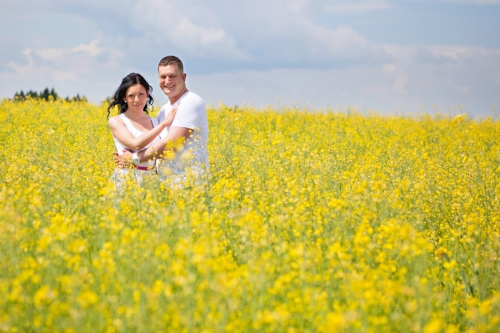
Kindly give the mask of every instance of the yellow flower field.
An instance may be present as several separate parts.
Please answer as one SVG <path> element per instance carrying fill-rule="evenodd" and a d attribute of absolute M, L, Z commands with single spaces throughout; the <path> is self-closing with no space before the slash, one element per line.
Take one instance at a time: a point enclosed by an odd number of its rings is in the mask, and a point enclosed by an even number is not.
<path fill-rule="evenodd" d="M 363 115 L 351 110 L 322 112 L 294 109 L 268 110 L 220 106 L 209 110 L 211 176 L 207 186 L 176 189 L 154 181 L 139 186 L 131 182 L 120 194 L 108 182 L 114 166 L 111 156 L 115 146 L 106 123 L 106 105 L 28 100 L 23 102 L 2 101 L 0 105 L 0 332 L 446 332 L 500 332 L 500 121 L 490 119 L 474 120 L 462 114 L 454 117 L 424 115 L 417 117 Z"/>

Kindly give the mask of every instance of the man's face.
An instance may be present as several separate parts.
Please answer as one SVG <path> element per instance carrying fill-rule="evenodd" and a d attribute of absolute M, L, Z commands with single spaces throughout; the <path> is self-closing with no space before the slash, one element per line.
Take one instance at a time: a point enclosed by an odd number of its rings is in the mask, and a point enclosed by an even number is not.
<path fill-rule="evenodd" d="M 185 81 L 186 77 L 186 73 L 181 73 L 177 65 L 169 65 L 165 66 L 159 66 L 158 71 L 159 85 L 162 90 L 170 99 L 174 98 L 179 97 L 186 91 Z"/>

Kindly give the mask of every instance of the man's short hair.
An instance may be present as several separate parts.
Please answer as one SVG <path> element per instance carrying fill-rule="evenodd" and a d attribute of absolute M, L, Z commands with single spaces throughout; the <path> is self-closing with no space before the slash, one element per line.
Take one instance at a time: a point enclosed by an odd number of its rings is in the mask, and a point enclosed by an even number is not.
<path fill-rule="evenodd" d="M 177 65 L 182 74 L 184 71 L 182 62 L 178 57 L 170 55 L 165 57 L 160 60 L 158 67 L 162 66 Z"/>

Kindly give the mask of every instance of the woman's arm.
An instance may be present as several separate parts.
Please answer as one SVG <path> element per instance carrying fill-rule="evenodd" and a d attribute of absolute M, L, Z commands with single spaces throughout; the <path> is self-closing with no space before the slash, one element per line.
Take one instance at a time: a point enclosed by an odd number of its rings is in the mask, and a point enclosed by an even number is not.
<path fill-rule="evenodd" d="M 171 125 L 175 116 L 178 106 L 175 106 L 168 114 L 162 122 L 157 126 L 150 130 L 146 132 L 142 135 L 136 138 L 132 134 L 126 127 L 124 123 L 117 117 L 113 117 L 109 119 L 108 124 L 113 135 L 115 137 L 122 143 L 126 146 L 132 149 L 137 151 L 143 148 L 157 137 L 163 130 L 165 128 Z"/>
<path fill-rule="evenodd" d="M 150 160 L 163 157 L 171 153 L 175 153 L 178 147 L 183 145 L 187 139 L 191 136 L 193 130 L 186 128 L 173 126 L 169 131 L 167 137 L 156 143 L 147 149 L 138 152 L 137 156 L 141 163 Z M 130 165 L 132 158 L 132 152 L 127 150 L 123 150 L 121 155 L 114 153 L 114 159 L 115 163 L 118 167 L 125 168 Z"/>

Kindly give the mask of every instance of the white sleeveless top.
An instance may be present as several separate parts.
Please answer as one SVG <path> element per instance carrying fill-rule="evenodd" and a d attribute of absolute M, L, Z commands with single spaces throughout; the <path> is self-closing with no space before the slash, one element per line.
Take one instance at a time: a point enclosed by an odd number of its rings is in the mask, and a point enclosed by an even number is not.
<path fill-rule="evenodd" d="M 130 120 L 127 116 L 122 113 L 118 115 L 124 122 L 127 128 L 132 134 L 136 138 L 144 134 L 145 133 L 135 128 Z M 113 137 L 118 154 L 121 155 L 123 154 L 123 149 L 127 148 L 131 149 L 120 142 L 117 138 L 113 136 Z M 150 161 L 148 162 L 144 162 L 139 164 L 138 166 L 148 167 L 150 164 L 154 166 L 154 161 Z M 147 148 L 156 142 L 160 140 L 158 135 L 155 139 L 143 148 Z M 155 118 L 151 118 L 152 123 L 155 128 L 160 122 Z"/>

